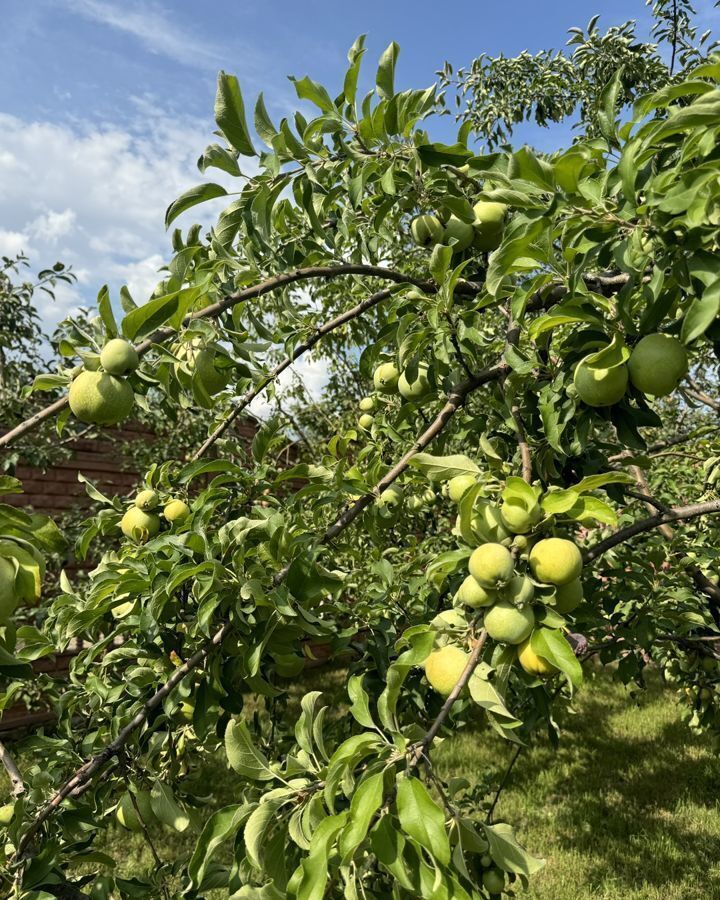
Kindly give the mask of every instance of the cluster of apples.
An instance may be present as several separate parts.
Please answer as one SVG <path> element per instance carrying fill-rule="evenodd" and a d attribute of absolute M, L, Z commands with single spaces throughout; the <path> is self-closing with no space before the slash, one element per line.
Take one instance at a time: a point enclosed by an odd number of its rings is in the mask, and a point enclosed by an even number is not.
<path fill-rule="evenodd" d="M 115 425 L 125 420 L 131 413 L 134 403 L 134 392 L 126 377 L 136 369 L 139 364 L 139 357 L 133 345 L 124 339 L 114 338 L 103 347 L 99 359 L 99 368 L 94 370 L 86 368 L 80 369 L 71 384 L 68 397 L 70 409 L 78 420 L 87 424 L 102 425 Z"/>
<path fill-rule="evenodd" d="M 609 366 L 603 361 L 602 351 L 585 356 L 577 365 L 574 372 L 573 381 L 579 397 L 586 405 L 594 407 L 606 407 L 618 403 L 626 393 L 629 382 L 642 393 L 656 397 L 666 396 L 675 390 L 688 371 L 689 362 L 685 348 L 677 338 L 663 333 L 653 333 L 643 337 L 633 349 L 627 361 L 619 361 Z"/>
<path fill-rule="evenodd" d="M 411 232 L 414 242 L 422 247 L 429 248 L 439 244 L 450 245 L 454 252 L 461 252 L 471 247 L 484 251 L 491 251 L 497 248 L 501 242 L 507 213 L 507 206 L 501 203 L 488 201 L 479 201 L 473 206 L 474 218 L 470 223 L 453 214 L 424 214 L 417 217 L 411 222 Z"/>
<path fill-rule="evenodd" d="M 390 361 L 380 364 L 375 370 L 373 377 L 373 383 L 377 393 L 385 395 L 398 394 L 407 401 L 422 402 L 432 393 L 433 388 L 429 378 L 429 366 L 424 360 L 416 364 L 413 375 L 409 367 L 401 371 L 394 362 Z M 361 414 L 358 420 L 358 426 L 364 430 L 368 430 L 372 427 L 374 420 L 373 412 L 377 409 L 378 401 L 375 396 L 366 396 L 359 401 L 359 407 Z"/>
<path fill-rule="evenodd" d="M 137 543 L 145 543 L 160 532 L 160 515 L 154 511 L 160 506 L 160 498 L 157 492 L 151 489 L 147 489 L 138 493 L 134 500 L 132 505 L 125 513 L 120 522 L 120 527 L 124 535 Z M 185 521 L 190 514 L 190 508 L 184 500 L 177 498 L 172 498 L 165 502 L 162 512 L 164 519 L 171 525 Z"/>
<path fill-rule="evenodd" d="M 490 638 L 499 643 L 516 646 L 519 665 L 531 676 L 545 678 L 558 673 L 556 667 L 532 649 L 532 634 L 538 626 L 537 611 L 546 605 L 562 616 L 573 612 L 583 600 L 581 551 L 573 541 L 563 537 L 530 535 L 543 516 L 539 505 L 529 508 L 521 504 L 506 501 L 498 505 L 480 499 L 474 509 L 473 532 L 484 542 L 474 549 L 469 559 L 468 573 L 456 593 L 455 603 L 476 610 L 483 610 L 482 624 Z M 425 661 L 425 675 L 432 688 L 444 695 L 449 694 L 465 668 L 468 658 L 467 651 L 455 644 L 447 644 L 434 650 Z M 451 499 L 459 503 L 476 480 L 472 475 L 459 475 L 449 481 L 448 490 Z"/>

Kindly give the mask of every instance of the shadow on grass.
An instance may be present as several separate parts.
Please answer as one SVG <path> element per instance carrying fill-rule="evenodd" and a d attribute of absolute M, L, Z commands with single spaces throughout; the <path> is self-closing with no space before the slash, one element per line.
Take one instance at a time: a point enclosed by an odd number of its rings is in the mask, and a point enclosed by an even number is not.
<path fill-rule="evenodd" d="M 531 896 L 557 900 L 560 896 L 577 898 L 658 897 L 687 899 L 720 897 L 720 816 L 717 799 L 720 794 L 720 762 L 700 739 L 695 739 L 680 720 L 668 692 L 655 685 L 636 704 L 622 688 L 603 676 L 579 697 L 577 715 L 562 715 L 563 736 L 556 752 L 545 738 L 522 755 L 495 816 L 516 824 L 521 835 L 548 855 L 548 867 L 531 888 Z M 462 765 L 462 747 L 447 746 L 445 769 Z M 558 890 L 561 884 L 567 885 L 576 870 L 576 894 Z M 506 760 L 509 749 L 493 744 Z"/>

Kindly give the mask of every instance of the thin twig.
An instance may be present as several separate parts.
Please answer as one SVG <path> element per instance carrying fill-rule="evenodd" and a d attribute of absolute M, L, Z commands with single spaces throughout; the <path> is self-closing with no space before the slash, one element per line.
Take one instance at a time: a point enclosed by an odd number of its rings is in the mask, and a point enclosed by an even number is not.
<path fill-rule="evenodd" d="M 0 741 L 0 760 L 7 773 L 11 783 L 12 794 L 17 798 L 24 793 L 26 789 L 22 776 L 16 764 L 12 755 L 8 750 L 2 741 Z"/>
<path fill-rule="evenodd" d="M 525 745 L 517 745 L 498 787 L 495 793 L 494 798 L 488 811 L 486 818 L 486 823 L 491 825 L 494 811 L 501 795 L 506 785 L 510 775 L 520 755 L 525 748 Z"/>
<path fill-rule="evenodd" d="M 463 672 L 442 706 L 440 711 L 422 740 L 408 749 L 412 755 L 408 764 L 412 767 L 417 764 L 426 754 L 449 714 L 454 704 L 469 681 L 480 660 L 481 655 L 488 636 L 486 630 L 483 629 L 470 654 Z"/>

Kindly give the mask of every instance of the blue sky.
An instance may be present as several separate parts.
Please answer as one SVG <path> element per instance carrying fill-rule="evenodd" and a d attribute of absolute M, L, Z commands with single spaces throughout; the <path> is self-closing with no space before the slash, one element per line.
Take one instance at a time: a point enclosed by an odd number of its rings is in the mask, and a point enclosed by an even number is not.
<path fill-rule="evenodd" d="M 599 10 L 603 28 L 635 16 L 645 36 L 650 15 L 642 0 L 558 0 L 543 4 L 521 0 L 503 2 L 366 2 L 222 0 L 206 3 L 174 0 L 2 0 L 0 23 L 0 254 L 24 250 L 37 268 L 61 259 L 77 271 L 81 283 L 42 308 L 48 329 L 75 306 L 92 303 L 102 283 L 109 282 L 114 292 L 127 281 L 138 301 L 148 297 L 170 244 L 162 223 L 165 206 L 186 188 L 202 179 L 194 163 L 212 136 L 212 108 L 217 70 L 223 68 L 239 76 L 249 107 L 261 89 L 275 118 L 295 108 L 294 91 L 286 76 L 307 74 L 336 90 L 341 83 L 348 47 L 359 33 L 368 32 L 365 78 L 370 85 L 378 55 L 393 38 L 402 46 L 396 81 L 399 86 L 427 87 L 445 59 L 462 66 L 483 51 L 494 54 L 563 46 L 569 26 L 582 25 Z M 562 137 L 524 131 L 522 137 L 544 148 Z M 710 18 L 712 0 L 699 0 L 698 7 Z"/>

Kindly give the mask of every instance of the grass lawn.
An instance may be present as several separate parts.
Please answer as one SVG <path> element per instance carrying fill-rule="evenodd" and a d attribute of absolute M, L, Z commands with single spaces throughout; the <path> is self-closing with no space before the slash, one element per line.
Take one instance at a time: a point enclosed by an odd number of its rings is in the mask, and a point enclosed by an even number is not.
<path fill-rule="evenodd" d="M 498 805 L 495 818 L 515 824 L 519 839 L 533 852 L 547 859 L 547 867 L 532 879 L 527 897 L 543 900 L 705 900 L 720 898 L 720 759 L 682 724 L 672 693 L 656 683 L 636 701 L 606 674 L 594 677 L 577 697 L 576 714 L 562 716 L 563 738 L 556 752 L 546 740 L 520 756 Z M 440 752 L 442 774 L 465 773 L 508 758 L 511 750 L 498 740 L 468 733 L 446 741 Z"/>
<path fill-rule="evenodd" d="M 515 825 L 520 839 L 532 852 L 547 859 L 547 867 L 533 879 L 526 897 L 542 900 L 706 900 L 720 897 L 720 759 L 683 726 L 672 693 L 655 683 L 636 701 L 606 674 L 590 677 L 586 687 L 578 696 L 574 714 L 562 716 L 563 738 L 556 752 L 545 739 L 521 755 L 496 810 L 495 821 L 506 820 Z M 474 771 L 483 772 L 489 764 L 502 771 L 513 749 L 489 732 L 469 730 L 444 742 L 436 755 L 442 775 L 459 774 L 472 780 Z M 143 839 L 116 826 L 109 831 L 103 847 L 121 862 L 118 870 L 127 877 L 155 867 Z M 232 802 L 237 779 L 220 761 L 195 775 L 220 805 Z M 181 847 L 192 846 L 193 837 L 153 828 L 154 843 L 162 860 L 173 861 Z M 310 690 L 319 682 L 335 681 L 330 673 L 314 673 L 303 687 Z"/>

